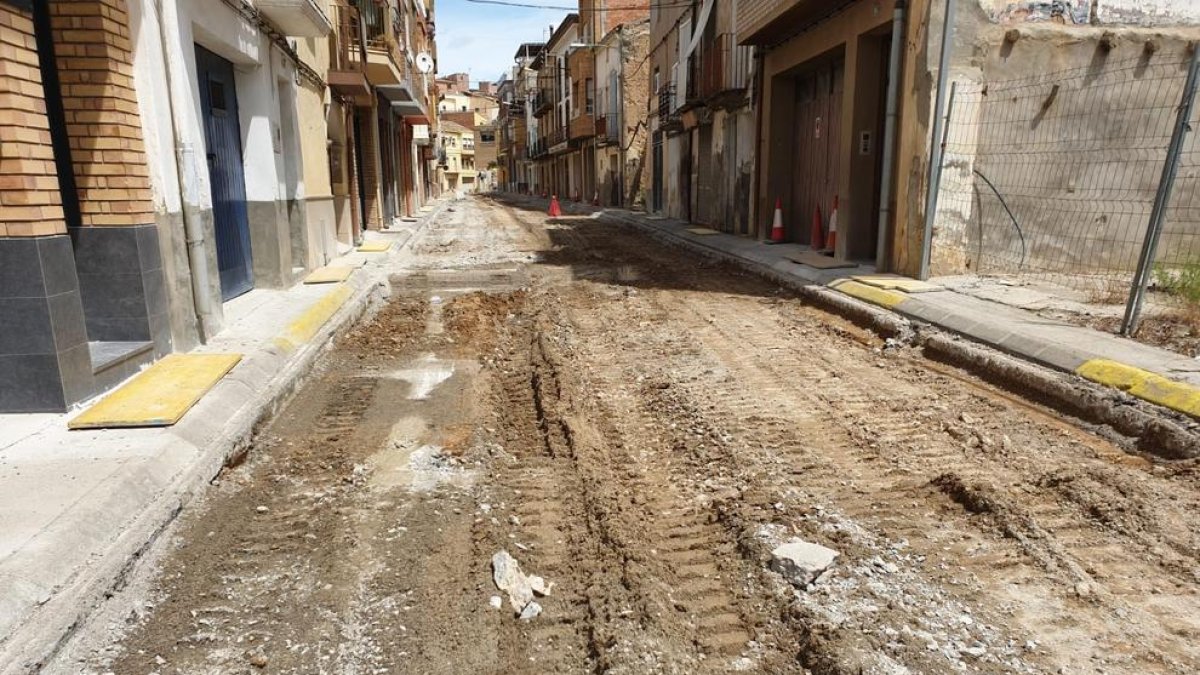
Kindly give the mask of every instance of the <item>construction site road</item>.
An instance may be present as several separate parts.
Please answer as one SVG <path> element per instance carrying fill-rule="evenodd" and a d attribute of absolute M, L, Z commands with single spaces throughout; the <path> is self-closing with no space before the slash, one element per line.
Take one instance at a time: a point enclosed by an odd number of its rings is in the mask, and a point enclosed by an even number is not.
<path fill-rule="evenodd" d="M 874 334 L 752 275 L 658 243 L 599 217 L 554 218 L 478 196 L 456 202 L 397 260 L 388 303 L 340 338 L 289 404 L 261 432 L 242 463 L 225 469 L 132 570 L 123 588 L 82 627 L 45 671 L 130 674 L 283 673 L 942 673 L 1200 673 L 1200 474 L 1195 463 L 1137 455 L 1129 438 L 1078 421 Z M 788 542 L 817 544 L 837 553 L 804 576 L 777 549 Z"/>

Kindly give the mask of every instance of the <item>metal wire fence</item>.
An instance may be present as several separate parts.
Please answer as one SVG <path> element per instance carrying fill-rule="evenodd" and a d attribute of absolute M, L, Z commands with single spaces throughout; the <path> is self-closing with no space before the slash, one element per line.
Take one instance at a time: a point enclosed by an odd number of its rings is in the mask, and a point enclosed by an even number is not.
<path fill-rule="evenodd" d="M 1030 276 L 1083 291 L 1097 301 L 1125 302 L 1137 267 L 1184 93 L 1190 55 L 1175 61 L 1146 57 L 998 82 L 956 84 L 951 94 L 935 229 L 933 272 Z M 1165 224 L 1154 262 L 1154 279 L 1163 279 L 1200 268 L 1200 146 L 1194 133 L 1185 136 L 1173 193 L 1165 211 Z M 1200 125 L 1197 114 L 1192 114 L 1192 126 Z"/>

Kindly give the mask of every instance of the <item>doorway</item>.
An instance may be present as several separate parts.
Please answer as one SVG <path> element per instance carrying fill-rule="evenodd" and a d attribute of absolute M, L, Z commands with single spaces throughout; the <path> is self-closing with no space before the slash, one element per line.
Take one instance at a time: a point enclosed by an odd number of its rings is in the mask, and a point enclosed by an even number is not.
<path fill-rule="evenodd" d="M 836 58 L 797 76 L 795 80 L 795 114 L 794 118 L 795 142 L 793 149 L 791 205 L 791 213 L 795 214 L 790 240 L 811 244 L 811 224 L 818 210 L 823 222 L 827 222 L 837 193 L 841 158 L 838 143 L 840 137 L 845 63 L 844 58 Z"/>
<path fill-rule="evenodd" d="M 239 121 L 234 73 L 232 63 L 197 45 L 196 58 L 201 108 L 207 151 L 207 159 L 212 196 L 217 256 L 222 299 L 227 301 L 250 290 L 254 285 Z"/>

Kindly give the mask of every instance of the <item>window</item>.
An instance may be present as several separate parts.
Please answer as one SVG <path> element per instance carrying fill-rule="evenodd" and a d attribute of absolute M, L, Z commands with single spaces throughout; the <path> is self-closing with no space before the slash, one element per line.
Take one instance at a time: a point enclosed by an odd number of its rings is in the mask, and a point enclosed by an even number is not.
<path fill-rule="evenodd" d="M 594 113 L 594 86 L 592 78 L 586 79 L 584 84 L 586 105 L 585 103 L 585 112 L 590 115 Z"/>

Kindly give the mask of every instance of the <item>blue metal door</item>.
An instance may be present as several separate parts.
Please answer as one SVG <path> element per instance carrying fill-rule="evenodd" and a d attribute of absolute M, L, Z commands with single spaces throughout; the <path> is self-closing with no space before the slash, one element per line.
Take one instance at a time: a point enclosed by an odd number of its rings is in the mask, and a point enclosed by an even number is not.
<path fill-rule="evenodd" d="M 196 57 L 202 115 L 205 131 L 221 292 L 224 301 L 245 293 L 253 287 L 252 258 L 249 233 L 239 121 L 232 63 L 197 45 Z"/>

